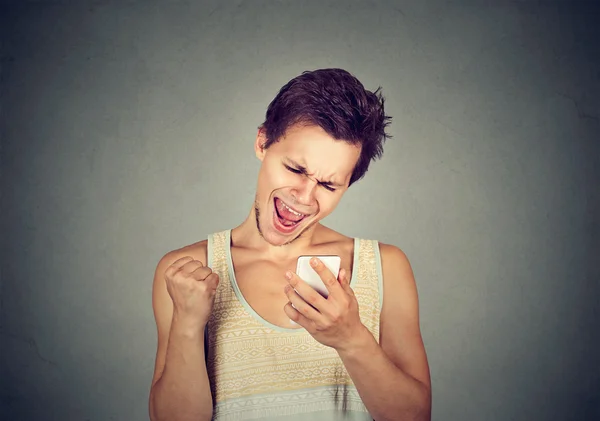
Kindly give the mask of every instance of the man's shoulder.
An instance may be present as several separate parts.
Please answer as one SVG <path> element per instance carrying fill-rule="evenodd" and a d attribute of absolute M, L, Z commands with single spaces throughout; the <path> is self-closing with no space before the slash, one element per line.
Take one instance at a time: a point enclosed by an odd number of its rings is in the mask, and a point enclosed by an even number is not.
<path fill-rule="evenodd" d="M 410 289 L 414 288 L 415 284 L 414 276 L 410 262 L 404 251 L 397 246 L 379 242 L 379 247 L 381 259 L 381 263 L 384 288 L 384 295 L 394 294 L 395 295 L 400 293 L 408 288 Z"/>
<path fill-rule="evenodd" d="M 185 257 L 191 257 L 195 260 L 201 261 L 203 265 L 207 265 L 207 258 L 208 240 L 205 239 L 200 241 L 169 251 L 159 260 L 159 266 L 169 267 L 169 266 L 178 260 Z"/>
<path fill-rule="evenodd" d="M 382 260 L 387 260 L 396 264 L 409 264 L 408 258 L 402 249 L 395 245 L 385 243 L 378 241 L 379 249 Z"/>

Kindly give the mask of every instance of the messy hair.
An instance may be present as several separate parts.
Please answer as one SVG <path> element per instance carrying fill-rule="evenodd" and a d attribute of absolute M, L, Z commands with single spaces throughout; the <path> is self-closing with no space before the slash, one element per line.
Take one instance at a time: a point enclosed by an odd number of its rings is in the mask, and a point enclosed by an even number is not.
<path fill-rule="evenodd" d="M 373 92 L 366 90 L 358 79 L 345 70 L 333 68 L 304 72 L 283 86 L 268 107 L 265 120 L 260 127 L 265 132 L 266 138 L 265 148 L 278 141 L 290 127 L 299 124 L 319 126 L 333 138 L 354 145 L 361 145 L 361 153 L 349 182 L 349 186 L 363 177 L 367 171 L 371 161 L 381 158 L 383 151 L 383 143 L 391 136 L 384 131 L 391 122 L 391 117 L 386 115 L 384 109 L 384 99 L 379 88 Z"/>

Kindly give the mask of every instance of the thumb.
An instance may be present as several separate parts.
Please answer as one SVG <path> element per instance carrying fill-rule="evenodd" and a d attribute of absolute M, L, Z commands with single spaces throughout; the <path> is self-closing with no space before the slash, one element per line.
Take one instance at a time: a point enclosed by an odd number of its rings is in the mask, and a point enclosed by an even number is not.
<path fill-rule="evenodd" d="M 216 289 L 219 283 L 219 281 L 220 279 L 218 274 L 214 272 L 212 272 L 207 278 L 206 280 L 209 285 L 213 288 Z"/>

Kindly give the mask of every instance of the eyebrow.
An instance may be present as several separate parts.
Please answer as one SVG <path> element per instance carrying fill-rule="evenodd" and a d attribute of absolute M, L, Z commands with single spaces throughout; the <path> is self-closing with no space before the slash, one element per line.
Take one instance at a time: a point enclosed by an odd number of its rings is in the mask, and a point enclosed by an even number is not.
<path fill-rule="evenodd" d="M 305 175 L 312 175 L 310 174 L 309 174 L 307 168 L 299 163 L 288 157 L 284 157 L 284 160 L 291 165 L 295 167 L 299 171 L 300 171 Z M 331 181 L 321 181 L 317 180 L 319 184 L 323 185 L 332 186 L 340 188 L 343 187 L 343 184 Z"/>

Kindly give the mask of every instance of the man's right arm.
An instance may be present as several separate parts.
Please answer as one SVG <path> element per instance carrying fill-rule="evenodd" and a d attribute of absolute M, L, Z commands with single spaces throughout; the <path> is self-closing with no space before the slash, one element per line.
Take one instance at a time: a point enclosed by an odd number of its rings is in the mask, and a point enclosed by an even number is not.
<path fill-rule="evenodd" d="M 158 335 L 158 342 L 155 367 L 149 399 L 149 412 L 151 421 L 209 421 L 212 417 L 213 404 L 205 360 L 204 343 L 204 331 L 180 318 L 173 311 L 173 301 L 167 289 L 165 274 L 166 269 L 181 256 L 175 253 L 168 253 L 159 263 L 156 270 L 153 285 L 152 300 Z"/>

